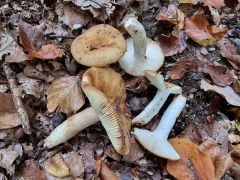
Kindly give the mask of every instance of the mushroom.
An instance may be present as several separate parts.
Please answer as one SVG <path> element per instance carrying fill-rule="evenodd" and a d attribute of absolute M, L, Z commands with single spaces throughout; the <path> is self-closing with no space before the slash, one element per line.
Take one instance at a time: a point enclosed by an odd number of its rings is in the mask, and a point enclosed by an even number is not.
<path fill-rule="evenodd" d="M 87 30 L 87 31 L 73 40 L 71 47 L 71 52 L 73 56 L 76 60 L 79 63 L 86 66 L 106 66 L 112 63 L 116 62 L 123 56 L 126 51 L 126 42 L 124 38 L 120 32 L 116 29 L 109 25 L 101 24 L 102 25 L 97 25 Z"/>
<path fill-rule="evenodd" d="M 90 126 L 98 122 L 100 120 L 99 119 L 96 113 L 93 109 L 94 108 L 86 108 L 86 109 L 70 117 L 53 130 L 49 136 L 44 140 L 44 147 L 51 148 L 60 144 L 70 139 L 76 135 L 81 131 Z"/>
<path fill-rule="evenodd" d="M 138 116 L 135 117 L 132 122 L 133 124 L 137 124 L 144 125 L 148 123 L 159 111 L 167 99 L 170 94 L 181 94 L 182 92 L 182 88 L 178 86 L 171 83 L 164 82 L 164 80 L 163 76 L 159 73 L 153 72 L 155 71 L 151 71 L 147 70 L 149 71 L 144 71 L 145 76 L 149 79 L 149 80 L 158 90 L 154 98 L 153 99 Z"/>
<path fill-rule="evenodd" d="M 160 157 L 162 157 L 171 160 L 177 160 L 181 158 L 172 146 L 167 140 L 169 134 L 176 120 L 176 119 L 180 114 L 184 107 L 186 103 L 186 99 L 183 95 L 178 95 L 172 102 L 166 110 L 163 115 L 158 126 L 153 132 L 146 130 L 135 128 L 133 133 L 142 146 L 152 153 Z"/>
<path fill-rule="evenodd" d="M 129 133 L 131 125 L 131 121 L 125 115 L 127 112 L 127 108 L 125 104 L 126 96 L 125 85 L 123 80 L 120 75 L 110 68 L 106 67 L 103 68 L 93 67 L 86 71 L 83 75 L 82 80 L 82 88 L 90 103 L 93 109 L 94 109 L 107 133 L 110 140 L 113 146 L 119 154 L 126 155 L 129 153 L 130 145 L 130 137 Z"/>
<path fill-rule="evenodd" d="M 162 65 L 164 61 L 164 55 L 160 47 L 157 43 L 150 39 L 146 37 L 146 34 L 143 25 L 138 21 L 134 18 L 129 18 L 131 19 L 128 19 L 124 26 L 127 31 L 127 32 L 132 36 L 126 40 L 127 44 L 127 51 L 124 55 L 120 60 L 119 62 L 122 69 L 129 74 L 136 76 L 144 75 L 144 71 L 147 70 L 157 71 Z"/>

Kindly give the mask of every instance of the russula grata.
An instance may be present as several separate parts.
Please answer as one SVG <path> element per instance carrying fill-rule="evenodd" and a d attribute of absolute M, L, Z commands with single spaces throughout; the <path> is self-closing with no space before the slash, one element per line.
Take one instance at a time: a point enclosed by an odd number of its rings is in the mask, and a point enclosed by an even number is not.
<path fill-rule="evenodd" d="M 86 109 L 70 117 L 65 121 L 55 128 L 51 133 L 44 141 L 44 147 L 51 148 L 60 144 L 70 139 L 76 135 L 81 131 L 90 126 L 98 122 L 100 120 L 99 119 L 96 113 L 93 109 L 94 108 L 86 108 Z"/>
<path fill-rule="evenodd" d="M 124 82 L 120 75 L 109 67 L 100 68 L 96 67 L 91 67 L 83 74 L 82 79 L 82 88 L 90 103 L 92 107 L 95 111 L 107 133 L 110 140 L 113 146 L 119 154 L 123 155 L 127 155 L 129 153 L 130 145 L 130 137 L 129 133 L 131 125 L 131 121 L 125 116 L 127 108 L 125 104 L 126 97 L 125 86 Z"/>
<path fill-rule="evenodd" d="M 133 124 L 137 124 L 144 125 L 148 123 L 159 111 L 167 99 L 170 94 L 181 94 L 182 92 L 182 88 L 178 86 L 171 83 L 164 82 L 164 79 L 162 75 L 153 71 L 146 70 L 144 73 L 145 75 L 149 80 L 158 90 L 155 96 L 152 100 L 139 115 L 134 118 L 132 122 Z"/>
<path fill-rule="evenodd" d="M 164 55 L 160 47 L 157 43 L 150 39 L 146 37 L 146 33 L 142 24 L 134 18 L 130 18 L 125 24 L 124 26 L 127 31 L 130 34 L 131 38 L 126 39 L 127 45 L 127 51 L 124 55 L 120 60 L 119 62 L 122 69 L 129 74 L 136 76 L 144 75 L 144 71 L 147 70 L 157 71 L 162 65 L 164 61 Z"/>
<path fill-rule="evenodd" d="M 176 120 L 176 119 L 180 114 L 184 107 L 186 103 L 186 99 L 183 95 L 178 95 L 171 103 L 166 110 L 163 115 L 157 128 L 152 132 L 147 130 L 136 128 L 134 128 L 134 132 L 133 133 L 142 146 L 152 153 L 160 157 L 162 157 L 171 160 L 177 160 L 181 158 L 172 146 L 168 141 L 167 139 L 170 132 Z"/>
<path fill-rule="evenodd" d="M 120 32 L 116 29 L 109 25 L 101 24 L 99 25 L 94 26 L 86 31 L 86 32 L 74 39 L 71 46 L 71 52 L 73 56 L 76 60 L 79 63 L 86 66 L 106 66 L 112 63 L 116 62 L 123 56 L 126 51 L 126 42 L 124 38 Z"/>

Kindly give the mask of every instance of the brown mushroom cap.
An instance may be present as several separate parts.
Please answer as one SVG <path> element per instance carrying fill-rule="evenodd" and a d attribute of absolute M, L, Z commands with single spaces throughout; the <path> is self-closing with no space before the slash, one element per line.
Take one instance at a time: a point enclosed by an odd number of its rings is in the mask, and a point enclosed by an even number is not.
<path fill-rule="evenodd" d="M 97 25 L 87 30 L 87 31 L 73 40 L 71 47 L 71 53 L 78 63 L 88 66 L 105 66 L 116 62 L 123 56 L 126 51 L 126 43 L 124 38 L 120 32 L 116 29 L 109 25 L 101 24 L 102 25 Z"/>
<path fill-rule="evenodd" d="M 114 147 L 119 154 L 125 155 L 129 153 L 130 145 L 130 138 L 129 134 L 131 122 L 125 115 L 127 112 L 127 108 L 125 104 L 126 97 L 125 86 L 124 82 L 120 75 L 110 68 L 106 67 L 102 68 L 92 67 L 85 72 L 82 78 L 82 86 L 83 90 L 88 98 L 92 107 L 96 112 L 110 139 Z"/>

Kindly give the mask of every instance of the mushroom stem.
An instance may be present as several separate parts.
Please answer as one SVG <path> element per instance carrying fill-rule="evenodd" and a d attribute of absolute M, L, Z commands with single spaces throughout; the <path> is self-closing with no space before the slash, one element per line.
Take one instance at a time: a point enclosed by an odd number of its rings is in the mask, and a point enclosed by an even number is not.
<path fill-rule="evenodd" d="M 51 148 L 64 142 L 70 139 L 76 135 L 81 131 L 90 126 L 98 122 L 100 120 L 99 119 L 96 113 L 93 109 L 94 108 L 86 108 L 86 109 L 70 117 L 56 128 L 52 131 L 50 135 L 44 140 L 44 147 Z"/>
<path fill-rule="evenodd" d="M 140 60 L 144 60 L 147 58 L 144 58 L 146 54 L 147 39 L 146 34 L 146 33 L 143 26 L 138 20 L 134 18 L 130 18 L 125 24 L 124 26 L 128 33 L 131 35 L 133 43 L 134 49 L 134 56 Z"/>
<path fill-rule="evenodd" d="M 170 94 L 179 94 L 183 91 L 182 90 L 179 86 L 173 86 L 169 88 L 167 88 L 164 82 L 164 79 L 162 75 L 158 73 L 151 71 L 145 71 L 144 73 L 145 75 L 149 80 L 158 90 L 154 98 L 153 99 L 138 116 L 135 117 L 132 122 L 134 124 L 139 124 L 144 125 L 148 123 L 159 111 L 167 99 Z"/>
<path fill-rule="evenodd" d="M 169 134 L 176 120 L 176 119 L 180 114 L 184 107 L 186 103 L 186 99 L 183 95 L 178 95 L 169 106 L 165 112 L 164 113 L 157 128 L 152 132 L 147 130 L 136 128 L 134 128 L 134 134 L 137 140 L 148 150 L 157 156 L 172 160 L 178 160 L 180 157 L 173 147 L 172 146 L 167 140 Z"/>

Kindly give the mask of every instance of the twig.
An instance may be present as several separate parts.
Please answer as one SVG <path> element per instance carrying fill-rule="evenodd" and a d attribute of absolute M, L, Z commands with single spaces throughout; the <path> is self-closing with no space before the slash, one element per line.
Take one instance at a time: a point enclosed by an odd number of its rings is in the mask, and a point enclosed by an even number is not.
<path fill-rule="evenodd" d="M 50 38 L 62 38 L 73 39 L 77 38 L 75 36 L 71 36 L 57 35 L 46 35 Z"/>
<path fill-rule="evenodd" d="M 4 64 L 3 67 L 4 70 L 10 87 L 12 98 L 16 109 L 19 115 L 23 129 L 26 134 L 31 134 L 31 127 L 30 125 L 28 116 L 23 106 L 22 100 L 20 95 L 17 83 L 17 78 L 16 80 L 15 74 L 11 69 L 8 64 Z"/>

